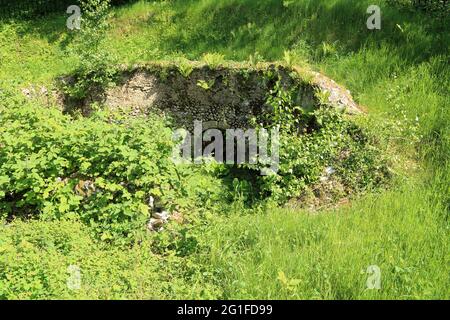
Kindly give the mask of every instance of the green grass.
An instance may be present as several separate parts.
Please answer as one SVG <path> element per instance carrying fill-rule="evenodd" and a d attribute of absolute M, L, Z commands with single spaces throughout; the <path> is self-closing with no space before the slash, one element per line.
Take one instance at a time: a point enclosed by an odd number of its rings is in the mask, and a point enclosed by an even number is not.
<path fill-rule="evenodd" d="M 218 281 L 224 288 L 224 294 L 226 298 L 291 299 L 427 299 L 448 298 L 449 275 L 445 270 L 449 262 L 448 229 L 442 225 L 443 207 L 431 204 L 424 185 L 411 182 L 397 190 L 378 195 L 371 195 L 353 203 L 351 207 L 322 212 L 316 215 L 296 211 L 277 209 L 265 215 L 234 216 L 223 221 L 212 229 L 208 239 L 213 244 L 208 259 L 219 275 Z M 378 265 L 381 270 L 381 290 L 368 290 L 366 286 L 367 275 L 366 271 L 369 265 Z M 298 279 L 299 283 L 290 289 L 277 279 L 279 272 L 283 272 L 290 279 Z"/>
<path fill-rule="evenodd" d="M 70 292 L 61 287 L 67 263 L 74 261 L 73 255 L 96 255 L 75 247 L 60 252 L 54 260 L 47 246 L 32 247 L 38 257 L 31 261 L 24 258 L 23 264 L 37 264 L 36 283 L 47 283 L 39 295 L 26 294 L 34 289 L 18 285 L 10 289 L 11 283 L 19 281 L 20 275 L 0 285 L 0 297 L 33 298 L 51 297 L 126 298 L 133 297 L 168 298 L 201 297 L 205 298 L 358 299 L 450 299 L 449 261 L 450 147 L 449 85 L 450 81 L 448 20 L 436 21 L 423 14 L 399 9 L 382 3 L 382 31 L 368 31 L 365 26 L 366 10 L 371 1 L 336 0 L 321 1 L 299 0 L 283 7 L 283 1 L 216 0 L 184 1 L 142 2 L 116 9 L 114 24 L 105 49 L 115 54 L 120 62 L 129 64 L 148 60 L 185 58 L 200 60 L 205 53 L 223 54 L 226 60 L 245 60 L 257 52 L 268 61 L 282 60 L 286 50 L 290 50 L 297 60 L 306 62 L 348 87 L 368 114 L 365 125 L 387 137 L 388 149 L 396 155 L 393 168 L 399 176 L 390 190 L 365 196 L 344 207 L 314 213 L 279 208 L 247 213 L 224 212 L 222 216 L 212 216 L 207 225 L 190 231 L 199 242 L 192 254 L 174 262 L 184 264 L 185 271 L 140 286 L 127 283 L 123 278 L 145 276 L 144 268 L 155 268 L 159 256 L 138 259 L 138 264 L 109 247 L 95 248 L 100 256 L 112 252 L 110 263 L 115 265 L 117 275 L 111 280 L 117 287 L 117 293 L 94 288 L 103 286 L 103 278 L 90 276 L 104 267 L 100 264 L 86 263 L 88 282 L 94 289 L 83 294 Z M 51 85 L 53 77 L 73 71 L 73 59 L 66 50 L 70 43 L 63 15 L 30 21 L 0 22 L 0 86 L 18 90 L 31 84 Z M 28 241 L 20 230 L 36 228 L 34 223 L 17 222 L 19 230 L 1 235 L 0 248 L 21 247 L 11 242 L 11 238 Z M 367 290 L 365 272 L 371 264 L 381 268 L 381 290 Z M 173 270 L 172 259 L 162 258 L 161 269 Z M 278 279 L 280 271 L 293 282 L 288 286 Z M 65 228 L 79 228 L 78 222 L 68 222 Z M 59 229 L 51 222 L 40 222 L 47 228 Z M 136 273 L 124 272 L 131 264 Z M 11 270 L 19 270 L 19 265 L 11 264 Z M 189 283 L 195 284 L 190 292 Z"/>
<path fill-rule="evenodd" d="M 158 257 L 151 252 L 151 248 L 145 244 L 126 250 L 113 246 L 106 246 L 93 241 L 87 227 L 76 220 L 48 221 L 33 221 L 25 222 L 17 221 L 7 227 L 0 226 L 0 299 L 178 299 L 182 297 L 193 299 L 216 297 L 220 292 L 210 284 L 210 277 L 204 275 L 201 267 L 188 258 L 168 257 Z M 80 290 L 71 290 L 66 284 L 75 275 L 69 270 L 70 265 L 79 267 L 81 275 Z"/>

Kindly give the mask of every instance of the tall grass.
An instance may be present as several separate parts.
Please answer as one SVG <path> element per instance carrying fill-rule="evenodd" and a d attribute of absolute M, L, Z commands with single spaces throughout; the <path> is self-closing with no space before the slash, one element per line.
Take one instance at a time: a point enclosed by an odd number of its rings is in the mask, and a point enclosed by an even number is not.
<path fill-rule="evenodd" d="M 448 225 L 444 221 L 442 205 L 433 201 L 433 192 L 420 182 L 410 181 L 398 189 L 379 195 L 371 195 L 357 201 L 349 207 L 323 212 L 316 215 L 306 212 L 278 209 L 263 215 L 237 216 L 218 222 L 208 235 L 212 248 L 204 263 L 211 264 L 217 273 L 217 282 L 223 286 L 225 298 L 253 299 L 426 299 L 449 298 L 449 277 L 448 270 L 449 256 Z M 366 271 L 372 265 L 379 266 L 381 273 L 381 290 L 370 290 L 366 285 L 369 275 Z M 285 284 L 278 278 L 281 271 L 290 280 L 294 280 L 294 285 Z"/>

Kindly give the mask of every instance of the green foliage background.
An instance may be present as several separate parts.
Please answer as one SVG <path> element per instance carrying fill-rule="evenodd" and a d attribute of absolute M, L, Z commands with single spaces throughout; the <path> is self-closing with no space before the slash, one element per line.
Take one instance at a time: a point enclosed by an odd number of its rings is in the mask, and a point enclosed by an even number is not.
<path fill-rule="evenodd" d="M 405 10 L 387 1 L 380 3 L 383 13 L 382 30 L 374 32 L 366 30 L 367 8 L 372 1 L 333 0 L 323 1 L 184 0 L 180 1 L 139 2 L 112 10 L 115 15 L 108 20 L 111 25 L 94 54 L 108 51 L 119 63 L 130 64 L 149 60 L 200 59 L 208 52 L 219 54 L 230 60 L 294 60 L 296 64 L 307 64 L 346 85 L 369 114 L 357 124 L 369 132 L 376 132 L 377 142 L 393 160 L 389 168 L 396 177 L 388 190 L 374 190 L 346 205 L 313 213 L 303 209 L 287 208 L 268 203 L 250 207 L 248 199 L 254 192 L 246 181 L 217 179 L 228 173 L 213 165 L 202 168 L 176 168 L 164 160 L 170 146 L 166 119 L 156 117 L 129 119 L 122 114 L 99 111 L 88 119 L 64 115 L 47 101 L 27 101 L 20 92 L 34 83 L 52 90 L 54 77 L 75 72 L 81 66 L 73 35 L 65 27 L 66 16 L 62 13 L 31 20 L 14 19 L 0 22 L 0 187 L 2 222 L 0 229 L 0 299 L 77 298 L 108 299 L 141 298 L 420 299 L 449 299 L 449 154 L 450 146 L 449 119 L 448 18 L 431 19 L 427 12 Z M 165 232 L 149 235 L 144 229 L 148 214 L 146 199 L 150 191 L 163 194 L 163 201 L 173 209 L 183 211 L 191 223 L 185 225 L 169 224 Z M 79 180 L 94 179 L 103 186 L 91 199 L 74 194 L 73 187 Z M 382 272 L 382 290 L 366 290 L 368 265 L 378 265 Z M 79 266 L 82 273 L 82 290 L 70 290 L 66 284 L 70 264 Z M 343 175 L 353 180 L 351 173 L 370 162 L 363 157 L 351 163 L 354 167 Z M 325 133 L 330 134 L 343 129 L 339 126 Z"/>

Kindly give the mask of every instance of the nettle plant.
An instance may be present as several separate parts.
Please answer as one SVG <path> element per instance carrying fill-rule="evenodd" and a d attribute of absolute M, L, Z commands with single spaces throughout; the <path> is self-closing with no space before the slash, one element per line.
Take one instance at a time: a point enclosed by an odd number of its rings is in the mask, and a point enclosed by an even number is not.
<path fill-rule="evenodd" d="M 111 52 L 107 51 L 104 45 L 107 32 L 110 28 L 109 20 L 111 17 L 109 0 L 83 0 L 81 3 L 82 16 L 81 17 L 81 26 L 80 30 L 76 32 L 73 43 L 69 50 L 78 60 L 78 64 L 74 74 L 74 83 L 66 84 L 64 88 L 65 92 L 71 97 L 80 99 L 85 97 L 94 91 L 107 87 L 113 82 L 116 74 L 116 60 Z"/>
<path fill-rule="evenodd" d="M 0 212 L 4 217 L 36 217 L 47 220 L 74 217 L 87 224 L 96 236 L 104 241 L 125 244 L 134 240 L 139 233 L 143 232 L 151 214 L 150 197 L 159 198 L 160 203 L 168 210 L 179 210 L 187 213 L 203 199 L 203 193 L 189 187 L 188 181 L 195 175 L 203 177 L 205 168 L 177 166 L 170 160 L 173 148 L 172 133 L 164 119 L 154 116 L 128 118 L 124 115 L 104 111 L 95 113 L 89 118 L 74 119 L 53 108 L 47 108 L 14 98 L 1 98 L 0 109 Z M 208 190 L 215 189 L 210 182 L 202 178 Z M 214 196 L 206 195 L 209 200 L 214 201 Z"/>

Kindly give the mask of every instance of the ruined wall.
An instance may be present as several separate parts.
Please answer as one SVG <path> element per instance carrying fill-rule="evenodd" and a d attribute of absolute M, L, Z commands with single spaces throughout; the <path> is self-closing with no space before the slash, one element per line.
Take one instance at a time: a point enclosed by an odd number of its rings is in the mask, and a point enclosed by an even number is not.
<path fill-rule="evenodd" d="M 255 68 L 238 65 L 217 68 L 213 69 L 205 65 L 193 64 L 189 73 L 180 71 L 180 67 L 174 64 L 158 64 L 154 63 L 120 71 L 117 85 L 96 96 L 93 100 L 99 100 L 111 108 L 131 107 L 134 113 L 146 113 L 157 110 L 163 111 L 174 119 L 175 123 L 184 127 L 191 128 L 194 120 L 200 120 L 204 122 L 216 122 L 218 127 L 229 128 L 246 128 L 250 126 L 250 119 L 266 112 L 270 112 L 270 107 L 266 104 L 267 96 L 274 87 L 277 79 L 281 79 L 282 88 L 296 90 L 296 103 L 303 108 L 310 109 L 318 106 L 319 102 L 315 91 L 327 91 L 330 103 L 351 113 L 359 112 L 358 106 L 353 101 L 348 91 L 339 86 L 333 81 L 317 73 L 310 72 L 306 74 L 294 69 L 290 69 L 272 64 L 268 64 Z"/>

